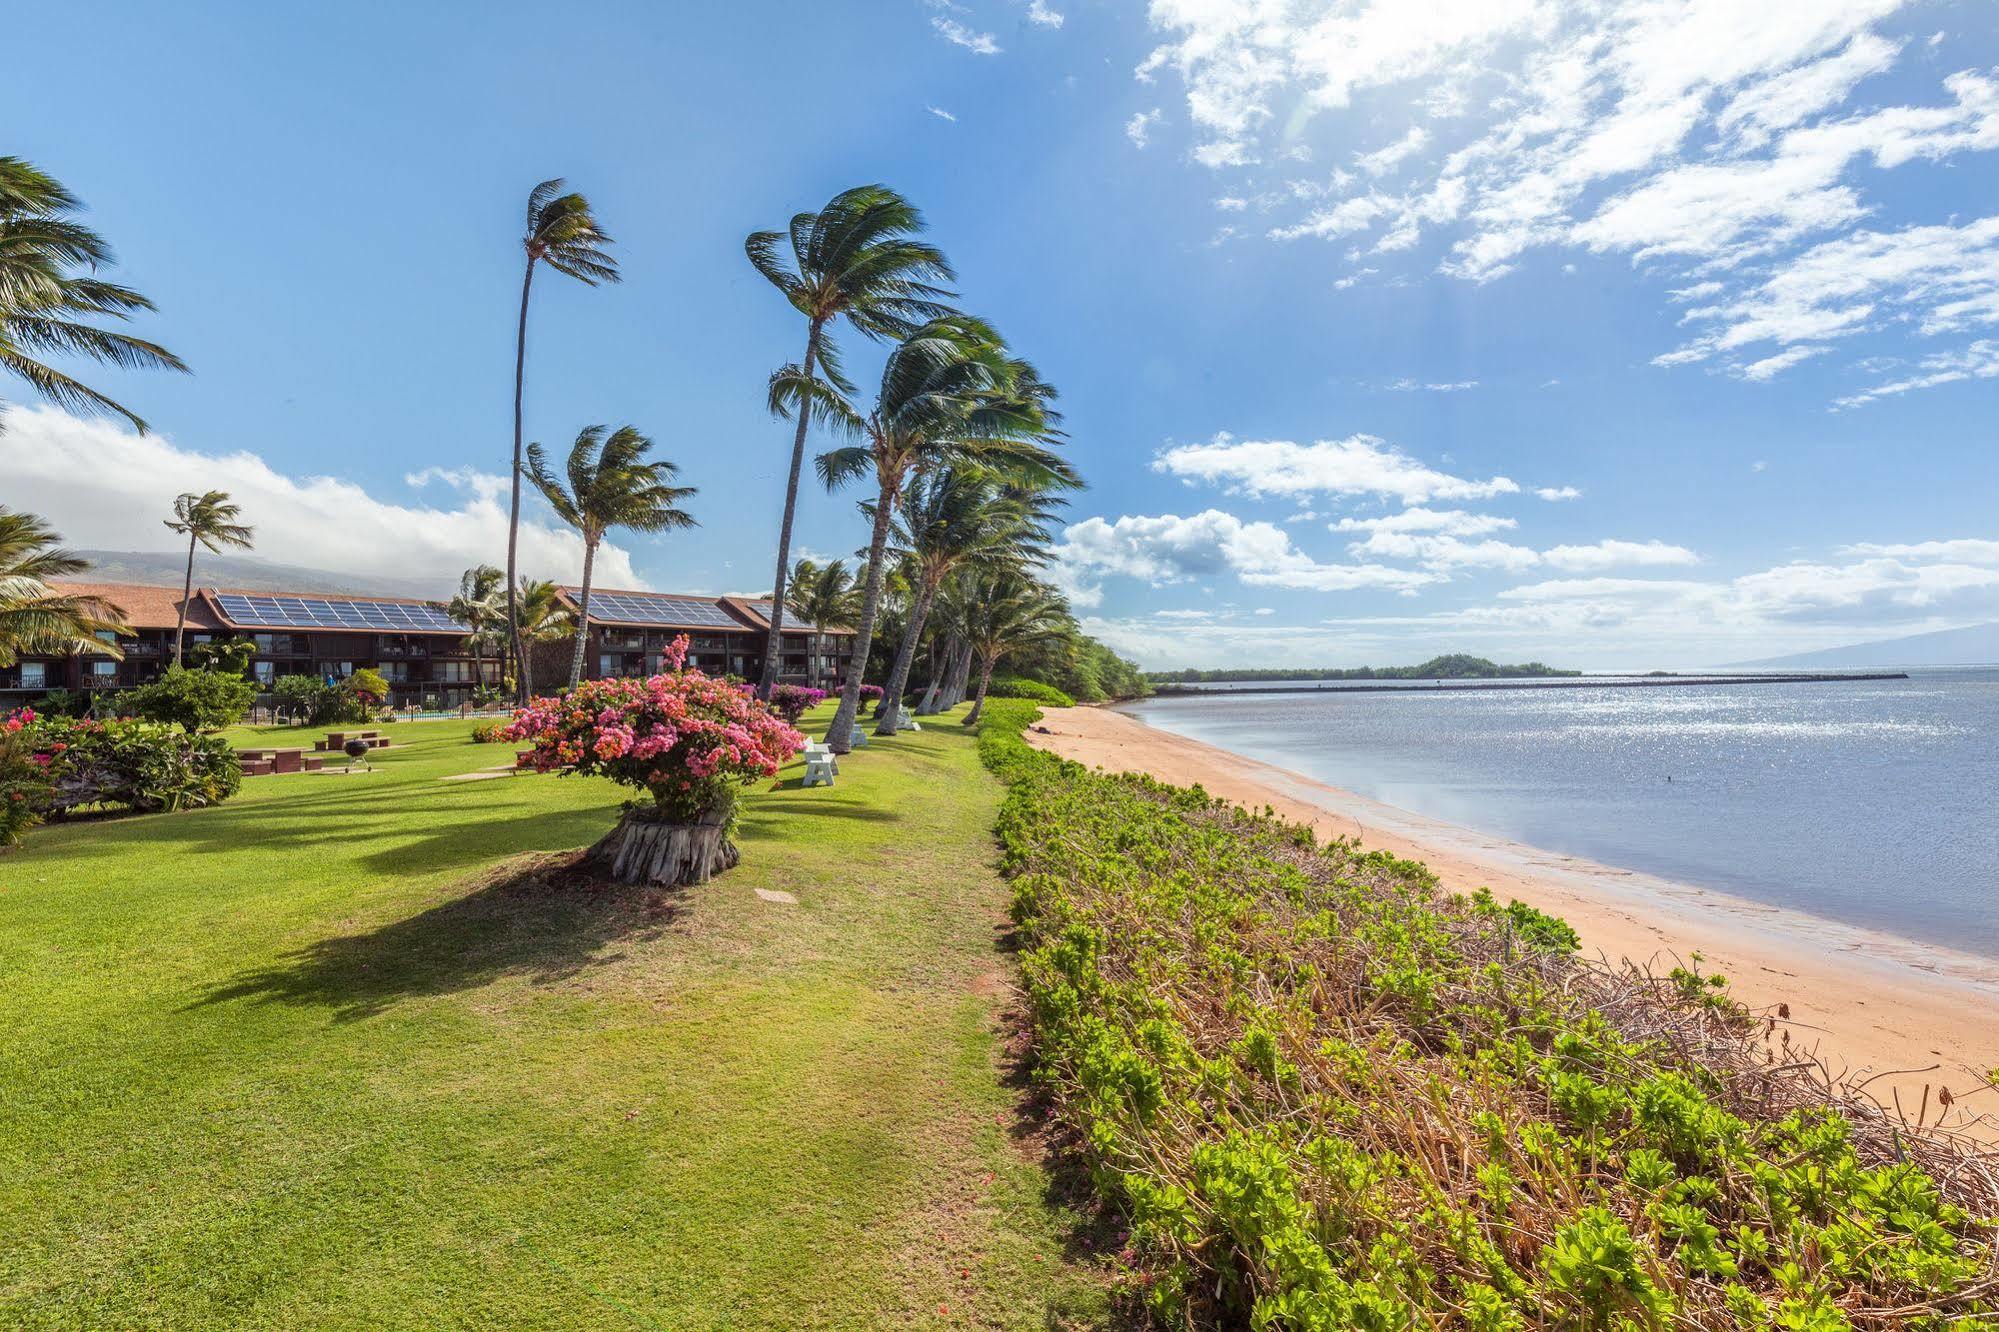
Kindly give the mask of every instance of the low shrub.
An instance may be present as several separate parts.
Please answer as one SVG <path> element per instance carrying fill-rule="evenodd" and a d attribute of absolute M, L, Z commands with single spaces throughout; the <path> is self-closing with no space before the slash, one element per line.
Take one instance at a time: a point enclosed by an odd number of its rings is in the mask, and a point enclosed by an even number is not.
<path fill-rule="evenodd" d="M 770 706 L 790 725 L 795 725 L 804 712 L 824 701 L 828 693 L 822 689 L 792 684 L 778 684 L 773 687 L 769 701 Z"/>
<path fill-rule="evenodd" d="M 47 808 L 51 787 L 46 761 L 36 751 L 29 728 L 39 716 L 32 709 L 22 709 L 0 720 L 0 848 L 18 845 L 23 834 L 40 821 Z"/>
<path fill-rule="evenodd" d="M 294 720 L 320 726 L 364 722 L 372 718 L 372 706 L 362 691 L 351 687 L 347 681 L 332 687 L 316 676 L 297 674 L 278 678 L 271 688 L 275 703 Z"/>
<path fill-rule="evenodd" d="M 1862 1096 L 1815 1082 L 1809 1061 L 1775 1061 L 1755 1021 L 1706 976 L 1655 977 L 1578 958 L 1567 925 L 1526 906 L 1444 894 L 1423 866 L 1222 804 L 1201 791 L 1093 771 L 1027 747 L 1019 734 L 1039 712 L 1010 699 L 990 705 L 979 735 L 982 756 L 1008 787 L 996 831 L 1013 903 L 1036 1078 L 1104 1201 L 1128 1220 L 1127 1285 L 1172 1327 L 1288 1329 L 1781 1329 L 1906 1328 L 1933 1332 L 1999 1325 L 1994 1221 L 1999 1192 L 1988 1158 L 1945 1137 L 1909 1130 Z"/>
<path fill-rule="evenodd" d="M 484 721 L 475 724 L 470 733 L 470 738 L 473 743 L 483 744 L 501 742 L 507 739 L 512 720 L 510 718 Z"/>
<path fill-rule="evenodd" d="M 999 699 L 1028 700 L 1048 706 L 1071 707 L 1076 706 L 1076 700 L 1062 690 L 1039 681 L 1017 676 L 999 676 L 992 680 L 987 692 L 988 698 Z"/>
<path fill-rule="evenodd" d="M 99 720 L 39 717 L 19 731 L 32 750 L 32 760 L 44 768 L 49 786 L 39 811 L 55 818 L 89 807 L 120 806 L 141 812 L 181 810 L 216 804 L 237 793 L 242 778 L 240 761 L 229 745 L 218 736 L 188 731 L 177 724 L 137 719 Z"/>
<path fill-rule="evenodd" d="M 859 701 L 857 712 L 871 711 L 878 712 L 881 701 L 884 695 L 884 687 L 880 685 L 862 684 L 859 689 Z"/>
<path fill-rule="evenodd" d="M 206 669 L 189 669 L 171 664 L 157 681 L 128 691 L 119 701 L 121 710 L 141 719 L 178 725 L 191 732 L 218 730 L 243 720 L 256 696 L 255 687 L 238 672 Z"/>

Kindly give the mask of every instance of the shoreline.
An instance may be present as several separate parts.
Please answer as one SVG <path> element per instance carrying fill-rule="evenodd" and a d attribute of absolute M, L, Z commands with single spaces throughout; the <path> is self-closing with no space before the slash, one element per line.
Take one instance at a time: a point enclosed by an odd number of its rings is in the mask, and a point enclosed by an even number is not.
<path fill-rule="evenodd" d="M 1585 953 L 1667 969 L 1700 952 L 1702 971 L 1727 973 L 1732 995 L 1758 1013 L 1788 1006 L 1792 1050 L 1819 1057 L 1834 1076 L 1860 1083 L 1892 1111 L 1898 1103 L 1912 1121 L 1927 1100 L 1927 1121 L 1999 1145 L 1999 1109 L 1999 1096 L 1982 1075 L 1999 1065 L 1999 963 L 1665 879 L 1535 848 L 1371 800 L 1295 772 L 1151 726 L 1131 714 L 1098 708 L 1047 709 L 1028 742 L 1089 766 L 1145 773 L 1179 786 L 1199 784 L 1215 796 L 1311 825 L 1321 837 L 1346 836 L 1428 866 L 1447 889 L 1468 892 L 1481 885 L 1565 919 L 1579 932 Z M 1959 1102 L 1940 1118 L 1935 1094 L 1947 1086 Z"/>

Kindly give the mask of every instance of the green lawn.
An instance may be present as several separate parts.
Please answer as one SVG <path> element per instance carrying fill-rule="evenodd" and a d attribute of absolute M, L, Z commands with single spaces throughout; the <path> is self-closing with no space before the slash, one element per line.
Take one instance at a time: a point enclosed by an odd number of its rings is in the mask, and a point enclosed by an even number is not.
<path fill-rule="evenodd" d="M 1104 1292 L 1034 1153 L 1016 1139 L 1018 1100 L 998 1067 L 1005 890 L 990 864 L 997 785 L 978 767 L 971 738 L 949 723 L 855 752 L 835 789 L 756 791 L 744 801 L 741 868 L 689 893 L 578 890 L 537 873 L 608 829 L 626 792 L 596 778 L 440 779 L 510 760 L 510 747 L 469 744 L 467 722 L 398 724 L 374 775 L 251 778 L 238 798 L 215 810 L 43 828 L 0 862 L 0 1326 L 11 1328 L 721 1328 L 896 1325 L 1038 1327 L 1098 1322 Z M 754 888 L 793 892 L 797 906 L 761 901 Z"/>

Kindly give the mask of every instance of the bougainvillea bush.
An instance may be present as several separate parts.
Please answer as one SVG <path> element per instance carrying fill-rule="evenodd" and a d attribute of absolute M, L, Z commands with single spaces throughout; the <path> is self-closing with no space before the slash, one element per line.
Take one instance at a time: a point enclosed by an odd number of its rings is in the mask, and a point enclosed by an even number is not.
<path fill-rule="evenodd" d="M 883 686 L 870 684 L 861 684 L 859 691 L 861 705 L 878 707 L 884 692 Z"/>
<path fill-rule="evenodd" d="M 804 712 L 824 701 L 828 693 L 822 689 L 792 684 L 777 684 L 771 691 L 770 706 L 780 714 L 788 724 L 795 725 Z"/>
<path fill-rule="evenodd" d="M 43 715 L 24 709 L 0 723 L 0 845 L 9 845 L 42 817 L 57 817 L 87 808 L 121 806 L 139 812 L 182 810 L 216 804 L 234 794 L 241 785 L 241 765 L 233 750 L 220 737 L 191 733 L 174 724 L 131 719 L 105 721 Z"/>
<path fill-rule="evenodd" d="M 804 737 L 779 715 L 732 684 L 691 669 L 681 670 L 688 641 L 682 636 L 666 654 L 670 671 L 644 679 L 608 679 L 584 682 L 560 697 L 540 697 L 517 713 L 506 738 L 532 745 L 522 763 L 541 772 L 561 770 L 600 776 L 646 791 L 656 804 L 659 818 L 672 823 L 715 822 L 733 810 L 737 788 L 772 776 L 803 747 Z"/>

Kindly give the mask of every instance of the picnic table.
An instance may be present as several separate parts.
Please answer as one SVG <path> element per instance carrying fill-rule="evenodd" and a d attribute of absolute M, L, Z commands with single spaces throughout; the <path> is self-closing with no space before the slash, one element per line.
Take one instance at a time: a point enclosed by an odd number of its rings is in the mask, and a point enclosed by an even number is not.
<path fill-rule="evenodd" d="M 376 730 L 361 730 L 357 731 L 331 731 L 322 739 L 314 742 L 313 750 L 324 752 L 342 752 L 348 739 L 362 740 L 371 749 L 383 748 L 391 746 L 391 741 Z"/>
<path fill-rule="evenodd" d="M 245 775 L 267 775 L 319 770 L 324 762 L 324 757 L 310 756 L 300 747 L 278 747 L 242 750 L 238 755 Z"/>

